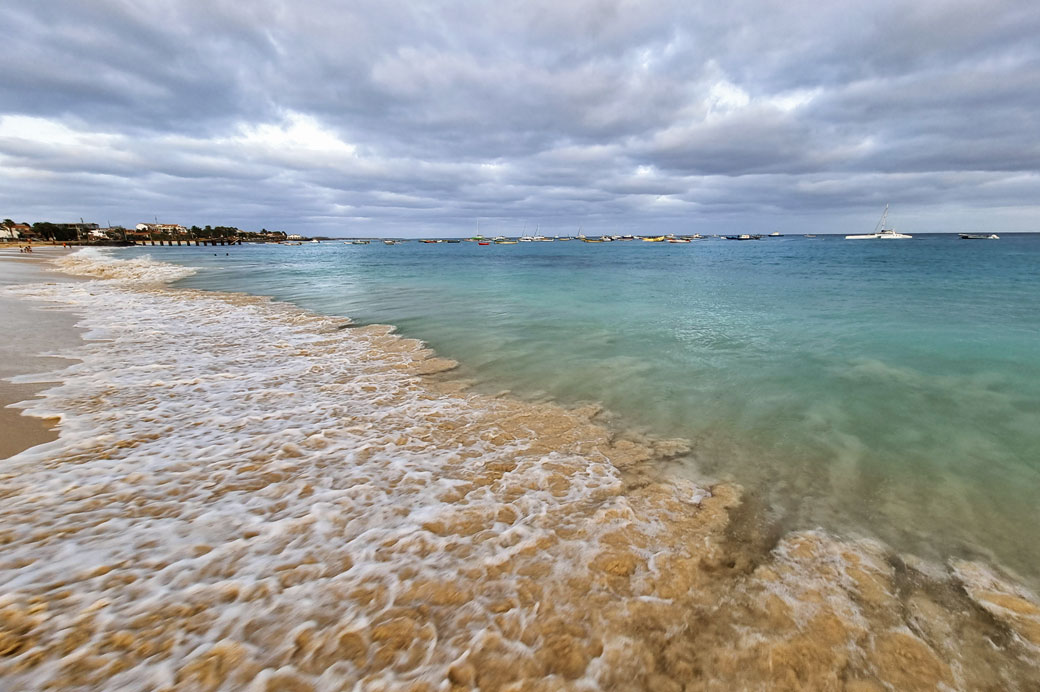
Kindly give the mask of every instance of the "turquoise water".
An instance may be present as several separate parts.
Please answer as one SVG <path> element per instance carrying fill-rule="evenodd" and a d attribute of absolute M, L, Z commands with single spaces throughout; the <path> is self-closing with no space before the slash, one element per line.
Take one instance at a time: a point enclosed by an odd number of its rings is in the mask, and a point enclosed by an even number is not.
<path fill-rule="evenodd" d="M 601 403 L 619 426 L 692 441 L 692 452 L 675 463 L 678 473 L 736 481 L 769 509 L 767 519 L 786 529 L 820 526 L 843 534 L 870 535 L 932 560 L 954 555 L 986 558 L 1005 565 L 1033 584 L 1040 584 L 1040 543 L 1033 538 L 1040 511 L 1040 235 L 1005 236 L 999 241 L 962 241 L 952 235 L 919 236 L 905 242 L 847 242 L 838 237 L 789 237 L 750 242 L 710 240 L 684 245 L 636 242 L 601 244 L 568 242 L 481 246 L 471 243 L 452 244 L 259 246 L 148 249 L 153 258 L 205 268 L 180 285 L 269 295 L 324 313 L 345 315 L 360 323 L 389 323 L 461 363 L 459 373 L 487 391 L 510 390 L 520 397 Z"/>

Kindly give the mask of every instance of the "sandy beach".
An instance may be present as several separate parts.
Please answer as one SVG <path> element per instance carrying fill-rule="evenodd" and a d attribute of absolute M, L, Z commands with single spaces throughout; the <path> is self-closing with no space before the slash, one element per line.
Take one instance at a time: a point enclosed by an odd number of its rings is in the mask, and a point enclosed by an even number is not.
<path fill-rule="evenodd" d="M 4 337 L 0 343 L 0 459 L 5 459 L 29 447 L 56 439 L 57 435 L 53 427 L 54 422 L 22 414 L 21 410 L 10 405 L 31 398 L 47 385 L 43 383 L 14 384 L 8 378 L 48 371 L 68 365 L 68 359 L 44 357 L 38 354 L 76 345 L 81 339 L 79 330 L 75 328 L 76 317 L 68 312 L 49 310 L 10 294 L 10 286 L 28 283 L 70 281 L 76 280 L 67 274 L 45 271 L 50 259 L 68 254 L 71 250 L 45 245 L 35 245 L 31 254 L 20 253 L 16 247 L 0 247 L 0 324 L 4 325 Z"/>

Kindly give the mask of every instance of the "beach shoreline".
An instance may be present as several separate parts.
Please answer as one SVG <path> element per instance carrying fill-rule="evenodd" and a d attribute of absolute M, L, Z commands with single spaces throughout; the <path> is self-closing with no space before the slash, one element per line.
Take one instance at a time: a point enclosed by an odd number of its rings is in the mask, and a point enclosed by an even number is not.
<path fill-rule="evenodd" d="M 163 287 L 186 270 L 150 260 L 81 257 L 63 261 L 64 269 L 110 281 L 42 287 L 40 298 L 77 307 L 87 328 L 104 330 L 106 342 L 84 342 L 83 362 L 46 401 L 68 415 L 60 453 L 42 450 L 18 457 L 5 477 L 8 560 L 0 563 L 0 631 L 16 633 L 14 655 L 0 663 L 0 679 L 22 689 L 106 687 L 315 690 L 353 685 L 395 690 L 796 689 L 976 689 L 983 681 L 1022 691 L 1035 683 L 1040 611 L 1032 598 L 984 565 L 959 561 L 939 575 L 873 541 L 847 541 L 814 530 L 756 537 L 756 518 L 734 486 L 698 484 L 657 473 L 677 445 L 627 437 L 598 423 L 596 407 L 574 409 L 474 394 L 429 377 L 452 366 L 422 343 L 375 324 L 343 330 L 345 321 L 255 296 Z"/>
<path fill-rule="evenodd" d="M 13 383 L 10 378 L 41 373 L 65 367 L 70 360 L 37 355 L 41 353 L 72 348 L 82 343 L 82 332 L 74 326 L 79 319 L 65 311 L 47 310 L 11 293 L 10 287 L 27 284 L 78 280 L 67 274 L 49 270 L 53 259 L 67 255 L 71 250 L 58 246 L 35 244 L 33 253 L 19 253 L 15 247 L 0 246 L 0 323 L 4 324 L 7 333 L 0 343 L 0 432 L 0 461 L 32 447 L 57 439 L 56 421 L 23 414 L 20 408 L 10 406 L 34 398 L 49 385 L 45 382 Z"/>

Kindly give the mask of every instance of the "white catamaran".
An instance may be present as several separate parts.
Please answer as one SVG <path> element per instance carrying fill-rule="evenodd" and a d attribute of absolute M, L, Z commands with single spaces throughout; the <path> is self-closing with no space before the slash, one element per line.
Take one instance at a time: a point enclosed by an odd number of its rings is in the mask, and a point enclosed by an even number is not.
<path fill-rule="evenodd" d="M 906 234 L 898 233 L 893 229 L 885 227 L 889 206 L 890 205 L 886 205 L 884 212 L 873 233 L 853 235 L 846 235 L 844 239 L 909 239 L 913 236 Z"/>

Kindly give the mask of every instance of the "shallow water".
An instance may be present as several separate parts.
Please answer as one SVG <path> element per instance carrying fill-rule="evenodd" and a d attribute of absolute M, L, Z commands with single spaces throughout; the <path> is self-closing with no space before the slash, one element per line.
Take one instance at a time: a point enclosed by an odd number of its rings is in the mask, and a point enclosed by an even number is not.
<path fill-rule="evenodd" d="M 998 241 L 965 242 L 953 236 L 919 236 L 905 243 L 850 243 L 838 237 L 789 237 L 752 242 L 707 241 L 685 245 L 650 243 L 529 243 L 510 246 L 384 244 L 233 247 L 227 255 L 200 248 L 155 248 L 153 256 L 203 268 L 183 285 L 270 295 L 326 314 L 345 315 L 361 322 L 386 322 L 462 364 L 460 374 L 490 393 L 508 389 L 525 398 L 602 404 L 625 427 L 691 440 L 692 449 L 677 468 L 690 477 L 735 480 L 770 509 L 771 519 L 787 529 L 821 527 L 849 535 L 869 535 L 930 559 L 983 556 L 1015 570 L 1035 587 L 1040 585 L 1040 545 L 1031 535 L 1040 517 L 1040 300 L 1040 236 L 1006 236 Z"/>
<path fill-rule="evenodd" d="M 595 407 L 572 409 L 474 393 L 443 374 L 453 363 L 380 325 L 360 326 L 247 295 L 166 289 L 164 284 L 191 271 L 145 260 L 121 261 L 86 253 L 59 261 L 65 268 L 100 280 L 19 288 L 24 298 L 80 314 L 90 342 L 72 351 L 82 361 L 36 379 L 62 382 L 25 406 L 33 415 L 61 417 L 61 438 L 7 460 L 0 482 L 0 686 L 16 689 L 287 690 L 570 690 L 1033 689 L 1040 684 L 1040 610 L 1035 597 L 982 561 L 923 562 L 871 540 L 840 540 L 820 530 L 763 535 L 755 507 L 728 484 L 692 483 L 661 472 L 686 445 L 602 426 Z"/>

